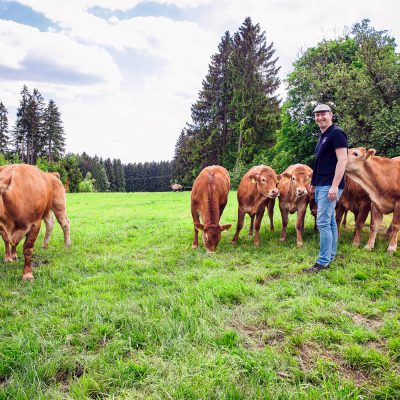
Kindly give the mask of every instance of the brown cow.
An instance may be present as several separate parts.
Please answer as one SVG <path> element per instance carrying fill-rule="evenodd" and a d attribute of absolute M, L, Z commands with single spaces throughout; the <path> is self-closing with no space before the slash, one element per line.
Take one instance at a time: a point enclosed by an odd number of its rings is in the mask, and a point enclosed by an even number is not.
<path fill-rule="evenodd" d="M 251 221 L 249 235 L 253 234 L 253 223 L 254 225 L 255 235 L 253 243 L 257 246 L 260 245 L 259 232 L 266 205 L 280 194 L 277 188 L 278 177 L 273 169 L 264 165 L 252 167 L 243 177 L 239 185 L 237 193 L 238 203 L 238 219 L 236 231 L 231 243 L 236 244 L 241 230 L 243 226 L 246 213 L 250 215 Z M 271 203 L 272 207 L 268 207 L 271 225 L 271 230 L 273 230 L 273 204 Z"/>
<path fill-rule="evenodd" d="M 297 211 L 296 229 L 297 235 L 297 246 L 303 246 L 302 236 L 302 232 L 304 229 L 304 222 L 307 206 L 309 202 L 309 193 L 307 189 L 311 181 L 313 170 L 309 167 L 302 164 L 295 164 L 290 166 L 281 174 L 282 178 L 277 185 L 280 193 L 279 200 L 279 206 L 282 218 L 282 232 L 280 237 L 280 241 L 286 241 L 286 230 L 288 222 L 288 213 L 292 214 Z"/>
<path fill-rule="evenodd" d="M 24 265 L 23 280 L 33 280 L 31 264 L 34 244 L 40 229 L 42 219 L 46 222 L 46 230 L 52 231 L 48 226 L 51 215 L 50 209 L 53 210 L 64 232 L 65 244 L 70 245 L 69 230 L 69 222 L 65 210 L 65 194 L 62 184 L 56 176 L 41 171 L 36 167 L 24 164 L 17 164 L 4 167 L 0 171 L 0 231 L 5 243 L 5 261 L 12 261 L 16 259 L 16 248 L 22 238 L 26 235 L 23 251 L 25 260 Z"/>
<path fill-rule="evenodd" d="M 393 212 L 393 217 L 390 230 L 391 237 L 387 252 L 392 253 L 397 249 L 397 241 L 400 224 L 400 159 L 391 159 L 383 157 L 375 156 L 376 150 L 372 149 L 367 150 L 362 147 L 349 149 L 348 154 L 348 160 L 346 166 L 346 174 L 363 188 L 368 194 L 371 200 L 371 231 L 369 239 L 365 248 L 370 250 L 374 247 L 376 236 L 384 214 L 388 214 Z"/>
<path fill-rule="evenodd" d="M 371 201 L 366 191 L 361 186 L 356 183 L 348 176 L 346 176 L 344 190 L 336 206 L 336 221 L 339 234 L 340 230 L 340 227 L 343 215 L 349 210 L 355 214 L 355 231 L 353 240 L 353 244 L 355 247 L 359 247 L 361 239 L 361 232 L 369 213 L 371 209 Z"/>
<path fill-rule="evenodd" d="M 221 232 L 230 228 L 231 224 L 220 225 L 219 220 L 227 203 L 230 186 L 230 178 L 227 170 L 220 166 L 209 166 L 202 170 L 194 182 L 191 194 L 191 210 L 194 226 L 194 236 L 192 248 L 198 248 L 198 231 L 203 230 L 203 241 L 206 248 L 207 252 L 215 252 L 221 237 Z M 202 221 L 200 224 L 200 217 Z"/>

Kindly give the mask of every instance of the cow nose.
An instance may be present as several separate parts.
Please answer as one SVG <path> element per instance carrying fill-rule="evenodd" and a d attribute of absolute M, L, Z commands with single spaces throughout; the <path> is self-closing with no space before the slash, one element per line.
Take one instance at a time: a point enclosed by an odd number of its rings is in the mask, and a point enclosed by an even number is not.
<path fill-rule="evenodd" d="M 304 188 L 298 188 L 297 191 L 296 190 L 298 196 L 302 196 L 306 194 L 307 192 L 308 191 Z"/>
<path fill-rule="evenodd" d="M 271 191 L 271 196 L 275 197 L 279 196 L 279 191 L 278 189 L 274 189 L 272 190 Z"/>

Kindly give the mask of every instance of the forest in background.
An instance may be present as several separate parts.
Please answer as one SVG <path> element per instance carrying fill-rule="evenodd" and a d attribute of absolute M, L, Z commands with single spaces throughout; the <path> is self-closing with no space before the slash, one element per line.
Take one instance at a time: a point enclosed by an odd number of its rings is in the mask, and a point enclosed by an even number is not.
<path fill-rule="evenodd" d="M 0 98 L 0 164 L 24 162 L 37 165 L 45 171 L 57 171 L 69 191 L 99 192 L 168 191 L 172 183 L 178 183 L 188 190 L 202 168 L 215 164 L 223 165 L 230 171 L 232 187 L 236 188 L 244 173 L 253 165 L 266 164 L 281 172 L 290 164 L 303 163 L 312 166 L 315 146 L 319 131 L 313 119 L 312 110 L 317 103 L 326 103 L 332 107 L 335 117 L 334 121 L 348 134 L 350 146 L 374 147 L 379 155 L 391 157 L 400 155 L 400 61 L 394 38 L 385 31 L 376 31 L 367 19 L 355 24 L 338 38 L 319 42 L 316 46 L 301 51 L 284 83 L 278 79 L 279 67 L 273 43 L 268 43 L 265 32 L 248 17 L 234 34 L 226 32 L 219 43 L 217 52 L 211 56 L 208 72 L 204 79 L 196 101 L 191 108 L 191 121 L 186 123 L 177 140 L 173 160 L 169 161 L 124 164 L 118 159 L 105 159 L 85 154 L 65 154 L 65 135 L 60 112 L 53 99 L 47 103 L 37 88 L 31 92 L 24 84 L 14 127 L 8 127 L 7 109 Z M 283 102 L 276 93 L 282 84 L 286 84 L 287 96 Z"/>

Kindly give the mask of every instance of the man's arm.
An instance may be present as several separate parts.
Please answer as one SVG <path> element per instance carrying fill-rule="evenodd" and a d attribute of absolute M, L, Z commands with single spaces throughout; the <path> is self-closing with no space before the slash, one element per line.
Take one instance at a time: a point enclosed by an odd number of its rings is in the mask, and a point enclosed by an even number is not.
<path fill-rule="evenodd" d="M 338 160 L 336 165 L 334 178 L 330 189 L 328 193 L 328 198 L 331 202 L 337 200 L 338 188 L 340 182 L 345 172 L 346 165 L 347 161 L 347 148 L 338 148 L 334 151 L 336 152 L 336 156 Z"/>

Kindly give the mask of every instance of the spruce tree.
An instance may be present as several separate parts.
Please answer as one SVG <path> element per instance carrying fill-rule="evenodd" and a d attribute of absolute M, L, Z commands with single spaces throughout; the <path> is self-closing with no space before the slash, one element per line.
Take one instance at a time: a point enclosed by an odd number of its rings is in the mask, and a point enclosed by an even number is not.
<path fill-rule="evenodd" d="M 44 103 L 44 99 L 38 89 L 34 89 L 31 95 L 26 85 L 24 85 L 21 94 L 22 98 L 17 113 L 17 118 L 13 132 L 15 149 L 18 156 L 26 163 L 34 165 L 38 156 L 39 156 L 44 145 L 44 111 L 45 107 Z"/>
<path fill-rule="evenodd" d="M 8 119 L 7 114 L 8 112 L 6 108 L 2 102 L 0 100 L 0 153 L 6 153 L 8 149 L 8 143 L 9 139 L 8 134 Z"/>
<path fill-rule="evenodd" d="M 50 100 L 44 114 L 44 146 L 41 150 L 44 157 L 46 157 L 49 162 L 60 159 L 64 153 L 65 147 L 65 140 L 64 131 L 61 118 L 61 114 L 58 109 L 58 108 L 53 100 Z"/>

